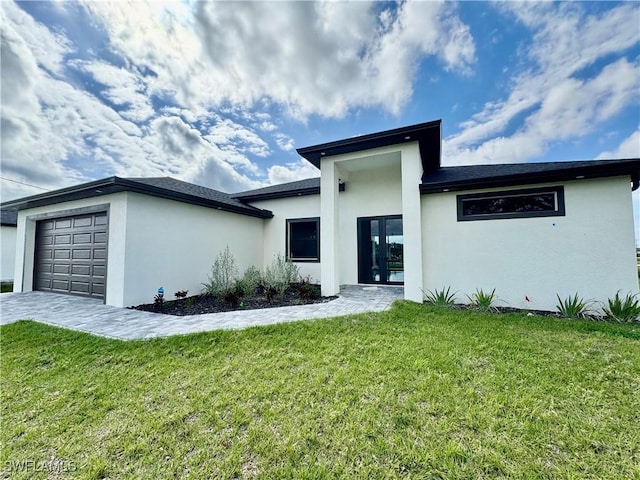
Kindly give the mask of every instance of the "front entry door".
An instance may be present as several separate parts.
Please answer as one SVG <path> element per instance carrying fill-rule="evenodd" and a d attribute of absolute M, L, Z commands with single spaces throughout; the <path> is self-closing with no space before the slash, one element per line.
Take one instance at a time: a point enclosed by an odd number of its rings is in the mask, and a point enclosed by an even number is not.
<path fill-rule="evenodd" d="M 404 278 L 403 237 L 402 216 L 386 216 L 384 217 L 368 217 L 358 218 L 358 257 L 359 283 L 376 284 L 404 284 Z"/>

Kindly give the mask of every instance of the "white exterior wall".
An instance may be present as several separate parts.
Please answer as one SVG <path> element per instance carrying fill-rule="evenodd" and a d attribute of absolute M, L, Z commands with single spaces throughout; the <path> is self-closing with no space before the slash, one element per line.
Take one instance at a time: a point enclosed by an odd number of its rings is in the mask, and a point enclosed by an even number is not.
<path fill-rule="evenodd" d="M 134 193 L 128 193 L 126 228 L 125 273 L 122 306 L 151 303 L 158 287 L 165 287 L 165 299 L 173 299 L 174 292 L 188 289 L 190 294 L 199 294 L 202 289 L 202 283 L 206 282 L 216 256 L 228 246 L 236 261 L 240 275 L 249 265 L 263 266 L 263 219 Z"/>
<path fill-rule="evenodd" d="M 638 293 L 638 281 L 635 263 L 635 246 L 630 181 L 628 177 L 572 181 L 564 184 L 566 216 L 504 219 L 457 222 L 456 192 L 422 195 L 423 259 L 424 291 L 451 286 L 452 291 L 458 291 L 457 301 L 468 304 L 465 294 L 471 295 L 478 287 L 487 292 L 494 288 L 500 301 L 497 305 L 529 309 L 556 310 L 557 294 L 563 299 L 576 293 L 587 300 L 605 301 L 619 290 L 623 293 Z M 510 188 L 499 188 L 457 193 L 473 193 L 508 190 Z"/>
<path fill-rule="evenodd" d="M 127 306 L 152 302 L 158 287 L 164 286 L 166 299 L 173 299 L 173 293 L 187 288 L 192 294 L 200 293 L 210 271 L 216 255 L 228 245 L 236 260 L 241 273 L 250 263 L 259 267 L 263 264 L 263 219 L 256 218 L 145 195 L 124 192 L 19 211 L 18 225 L 14 291 L 31 291 L 33 284 L 36 221 L 42 219 L 43 215 L 66 216 L 78 214 L 77 209 L 107 204 L 109 214 L 107 271 L 105 304 L 117 306 Z"/>
<path fill-rule="evenodd" d="M 11 282 L 14 278 L 16 246 L 17 227 L 5 225 L 6 226 L 0 226 L 0 281 L 5 282 Z"/>
<path fill-rule="evenodd" d="M 258 208 L 269 210 L 274 214 L 273 218 L 264 220 L 263 234 L 264 240 L 264 265 L 257 265 L 264 267 L 270 264 L 277 253 L 286 256 L 286 223 L 287 219 L 309 218 L 320 217 L 320 195 L 305 195 L 299 196 L 251 202 L 252 205 Z M 300 273 L 302 277 L 310 276 L 313 281 L 320 283 L 321 279 L 321 264 L 317 262 L 295 262 L 300 269 Z"/>
<path fill-rule="evenodd" d="M 127 202 L 126 193 L 118 193 L 92 198 L 67 202 L 24 210 L 18 212 L 17 236 L 14 279 L 14 292 L 29 291 L 33 290 L 33 280 L 35 245 L 36 223 L 47 215 L 59 217 L 79 214 L 78 209 L 101 205 L 105 205 L 109 211 L 106 293 L 105 303 L 111 305 L 122 306 L 122 289 L 125 265 L 124 260 L 124 243 L 126 236 L 126 213 Z"/>
<path fill-rule="evenodd" d="M 417 141 L 348 154 L 324 157 L 321 162 L 321 218 L 322 282 L 323 296 L 337 293 L 340 284 L 356 284 L 358 280 L 358 253 L 357 218 L 378 216 L 403 215 L 403 225 L 405 269 L 405 299 L 422 301 L 423 271 L 421 267 L 422 259 L 421 199 L 419 189 L 422 166 Z M 338 192 L 338 179 L 345 181 L 345 192 Z"/>
<path fill-rule="evenodd" d="M 338 247 L 340 256 L 339 277 L 340 284 L 358 284 L 358 251 L 357 218 L 362 217 L 397 215 L 402 214 L 401 170 L 399 164 L 395 166 L 379 168 L 375 170 L 351 172 L 346 183 L 345 191 L 339 193 L 339 212 Z"/>

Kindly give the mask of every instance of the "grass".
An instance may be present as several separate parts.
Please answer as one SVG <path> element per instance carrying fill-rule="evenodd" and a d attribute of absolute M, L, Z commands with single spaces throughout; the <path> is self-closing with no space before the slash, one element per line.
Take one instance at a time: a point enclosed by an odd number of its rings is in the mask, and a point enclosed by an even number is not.
<path fill-rule="evenodd" d="M 640 326 L 507 314 L 448 310 L 400 301 L 389 312 L 134 342 L 110 340 L 25 321 L 1 327 L 1 464 L 8 475 L 8 465 L 31 461 L 73 466 L 64 478 L 446 478 L 584 478 L 603 479 L 640 478 Z M 11 478 L 49 478 L 48 471 L 14 471 Z"/>

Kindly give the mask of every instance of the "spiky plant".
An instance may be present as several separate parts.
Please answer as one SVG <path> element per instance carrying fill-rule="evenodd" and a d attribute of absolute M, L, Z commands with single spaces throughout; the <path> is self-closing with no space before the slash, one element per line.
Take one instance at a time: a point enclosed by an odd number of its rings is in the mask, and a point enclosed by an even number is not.
<path fill-rule="evenodd" d="M 433 291 L 429 290 L 425 293 L 423 292 L 425 302 L 431 304 L 435 306 L 444 307 L 452 307 L 455 303 L 455 296 L 457 292 L 451 293 L 449 287 L 440 290 L 434 289 Z"/>
<path fill-rule="evenodd" d="M 640 320 L 640 299 L 637 294 L 628 293 L 623 299 L 620 295 L 620 292 L 617 292 L 614 298 L 608 298 L 606 306 L 603 306 L 603 310 L 607 319 L 614 320 L 621 323 L 632 323 Z"/>
<path fill-rule="evenodd" d="M 495 288 L 490 292 L 486 293 L 481 289 L 476 289 L 476 292 L 470 296 L 466 295 L 470 302 L 473 307 L 483 311 L 494 311 L 496 310 L 493 304 L 495 297 Z"/>
<path fill-rule="evenodd" d="M 556 308 L 563 317 L 572 318 L 583 318 L 587 316 L 587 314 L 589 303 L 580 297 L 579 298 L 577 292 L 574 296 L 570 296 L 563 300 L 556 294 L 558 302 Z"/>

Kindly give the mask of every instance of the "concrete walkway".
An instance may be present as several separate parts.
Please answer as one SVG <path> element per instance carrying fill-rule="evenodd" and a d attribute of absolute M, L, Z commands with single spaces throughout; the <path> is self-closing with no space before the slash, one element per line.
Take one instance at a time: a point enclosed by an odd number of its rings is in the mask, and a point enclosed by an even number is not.
<path fill-rule="evenodd" d="M 165 315 L 104 305 L 101 300 L 46 292 L 5 293 L 0 296 L 0 325 L 14 322 L 22 318 L 102 336 L 126 340 L 160 337 L 221 329 L 238 329 L 259 325 L 267 325 L 306 319 L 326 318 L 356 313 L 381 311 L 388 309 L 393 301 L 403 297 L 403 287 L 342 286 L 339 299 L 324 303 L 263 309 L 184 316 Z"/>

